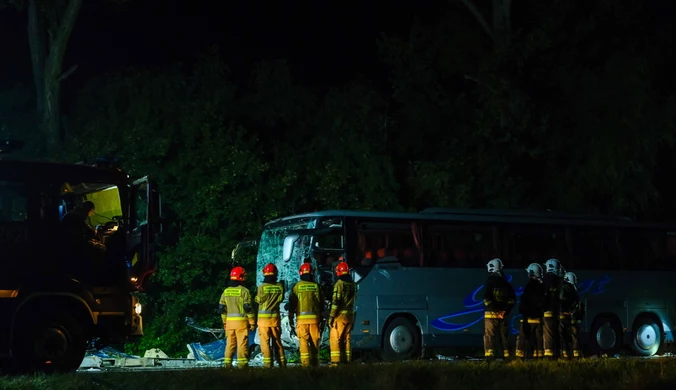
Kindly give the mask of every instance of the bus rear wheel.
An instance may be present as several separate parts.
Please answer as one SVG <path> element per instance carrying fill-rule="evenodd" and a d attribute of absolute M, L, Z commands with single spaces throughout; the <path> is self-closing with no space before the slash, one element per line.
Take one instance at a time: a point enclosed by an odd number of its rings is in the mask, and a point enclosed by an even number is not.
<path fill-rule="evenodd" d="M 596 318 L 593 323 L 590 334 L 590 345 L 591 353 L 594 354 L 613 356 L 621 350 L 623 345 L 623 333 L 621 324 L 617 318 L 613 316 L 602 315 Z"/>
<path fill-rule="evenodd" d="M 406 318 L 402 317 L 397 317 L 392 320 L 385 329 L 383 344 L 383 356 L 386 361 L 399 361 L 412 359 L 419 356 L 421 349 L 421 337 L 420 332 L 415 324 Z"/>
<path fill-rule="evenodd" d="M 663 330 L 662 325 L 651 316 L 642 316 L 637 318 L 632 328 L 632 347 L 635 353 L 640 356 L 652 356 L 660 353 L 664 344 L 662 337 Z"/>
<path fill-rule="evenodd" d="M 87 342 L 85 327 L 74 317 L 66 313 L 51 313 L 47 312 L 34 316 L 21 317 L 15 325 L 15 332 L 12 345 L 12 358 L 15 366 L 20 371 L 57 372 L 66 372 L 78 370 L 86 354 Z"/>

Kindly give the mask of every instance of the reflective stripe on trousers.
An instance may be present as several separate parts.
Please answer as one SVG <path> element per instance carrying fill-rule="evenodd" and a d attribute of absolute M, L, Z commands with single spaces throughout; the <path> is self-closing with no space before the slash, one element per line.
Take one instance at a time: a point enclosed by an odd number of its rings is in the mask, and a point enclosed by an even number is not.
<path fill-rule="evenodd" d="M 280 314 L 276 311 L 259 310 L 258 315 L 259 318 L 269 318 L 278 317 L 279 315 Z"/>
<path fill-rule="evenodd" d="M 298 316 L 296 317 L 299 319 L 317 319 L 318 317 L 318 315 L 314 312 L 308 311 L 304 311 L 306 312 L 300 312 Z"/>

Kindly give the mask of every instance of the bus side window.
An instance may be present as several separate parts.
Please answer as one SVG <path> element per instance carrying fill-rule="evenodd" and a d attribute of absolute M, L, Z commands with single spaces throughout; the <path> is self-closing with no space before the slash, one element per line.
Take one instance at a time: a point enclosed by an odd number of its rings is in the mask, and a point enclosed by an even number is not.
<path fill-rule="evenodd" d="M 426 239 L 425 256 L 425 262 L 427 267 L 454 267 L 483 268 L 490 259 L 497 256 L 497 252 L 493 238 L 493 230 L 491 226 L 473 226 L 431 225 L 428 229 L 426 235 L 430 236 Z"/>
<path fill-rule="evenodd" d="M 672 270 L 676 268 L 676 235 L 671 235 L 675 233 L 668 232 L 665 236 L 664 248 L 663 261 L 667 269 Z"/>
<path fill-rule="evenodd" d="M 0 222 L 6 223 L 9 222 L 24 222 L 27 218 L 27 198 L 20 193 L 20 187 L 13 183 L 0 182 Z"/>
<path fill-rule="evenodd" d="M 505 267 L 512 268 L 525 268 L 531 263 L 537 263 L 542 264 L 550 258 L 556 258 L 565 266 L 569 262 L 570 258 L 567 248 L 564 228 L 556 226 L 544 226 L 534 227 L 523 225 L 513 225 L 505 229 L 505 251 L 506 258 L 509 264 Z"/>
<path fill-rule="evenodd" d="M 402 265 L 406 267 L 416 267 L 420 266 L 420 252 L 417 247 L 416 241 L 413 235 L 413 229 L 411 224 L 367 222 L 360 225 L 358 235 L 359 248 L 357 248 L 358 258 L 362 266 L 372 266 L 378 259 L 391 256 L 397 257 Z"/>
<path fill-rule="evenodd" d="M 589 269 L 596 270 L 619 269 L 622 267 L 622 257 L 618 245 L 618 238 L 615 231 L 611 229 L 578 227 L 573 229 L 572 240 L 572 245 L 574 249 L 575 264 L 578 269 Z"/>
<path fill-rule="evenodd" d="M 621 242 L 622 250 L 625 260 L 626 268 L 638 270 L 645 269 L 649 269 L 655 266 L 655 257 L 650 244 L 646 236 L 640 231 L 632 229 L 621 232 Z"/>

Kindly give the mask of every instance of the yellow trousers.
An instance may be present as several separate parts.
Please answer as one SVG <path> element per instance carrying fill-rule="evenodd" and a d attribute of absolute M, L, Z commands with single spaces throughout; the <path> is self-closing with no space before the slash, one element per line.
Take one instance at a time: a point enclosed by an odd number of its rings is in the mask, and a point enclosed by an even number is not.
<path fill-rule="evenodd" d="M 263 357 L 263 365 L 266 367 L 274 367 L 273 358 L 273 352 L 277 354 L 278 362 L 281 368 L 286 366 L 285 352 L 281 342 L 281 327 L 277 326 L 267 327 L 259 325 L 258 330 L 260 341 L 260 346 Z"/>
<path fill-rule="evenodd" d="M 235 353 L 237 351 L 237 363 L 238 367 L 244 367 L 248 365 L 249 358 L 248 329 L 230 329 L 226 330 L 226 345 L 224 357 L 224 363 L 225 367 L 231 367 Z"/>
<path fill-rule="evenodd" d="M 349 363 L 351 360 L 351 343 L 350 334 L 352 327 L 352 322 L 340 322 L 336 321 L 330 331 L 330 347 L 331 351 L 330 355 L 332 364 L 343 363 Z"/>
<path fill-rule="evenodd" d="M 299 343 L 300 357 L 302 366 L 319 366 L 319 355 L 318 357 L 320 341 L 319 325 L 316 323 L 313 324 L 298 324 L 296 328 L 296 332 L 299 339 Z"/>

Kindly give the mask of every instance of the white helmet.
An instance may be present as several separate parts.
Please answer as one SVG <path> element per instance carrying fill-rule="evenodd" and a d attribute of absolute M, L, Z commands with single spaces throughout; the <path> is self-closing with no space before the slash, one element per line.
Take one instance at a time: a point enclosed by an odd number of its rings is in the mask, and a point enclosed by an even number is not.
<path fill-rule="evenodd" d="M 503 267 L 503 265 L 502 261 L 498 258 L 494 258 L 487 263 L 487 269 L 489 273 L 496 273 L 502 271 Z"/>
<path fill-rule="evenodd" d="M 547 274 L 548 273 L 559 275 L 560 275 L 561 270 L 561 266 L 559 261 L 558 260 L 554 258 L 550 258 L 550 259 L 546 261 L 545 266 Z"/>
<path fill-rule="evenodd" d="M 532 263 L 525 269 L 528 273 L 529 277 L 534 277 L 538 279 L 542 279 L 543 277 L 543 270 L 540 264 L 536 263 Z"/>
<path fill-rule="evenodd" d="M 576 287 L 577 289 L 577 277 L 574 273 L 570 272 L 566 272 L 564 276 L 564 281 L 569 283 Z"/>

